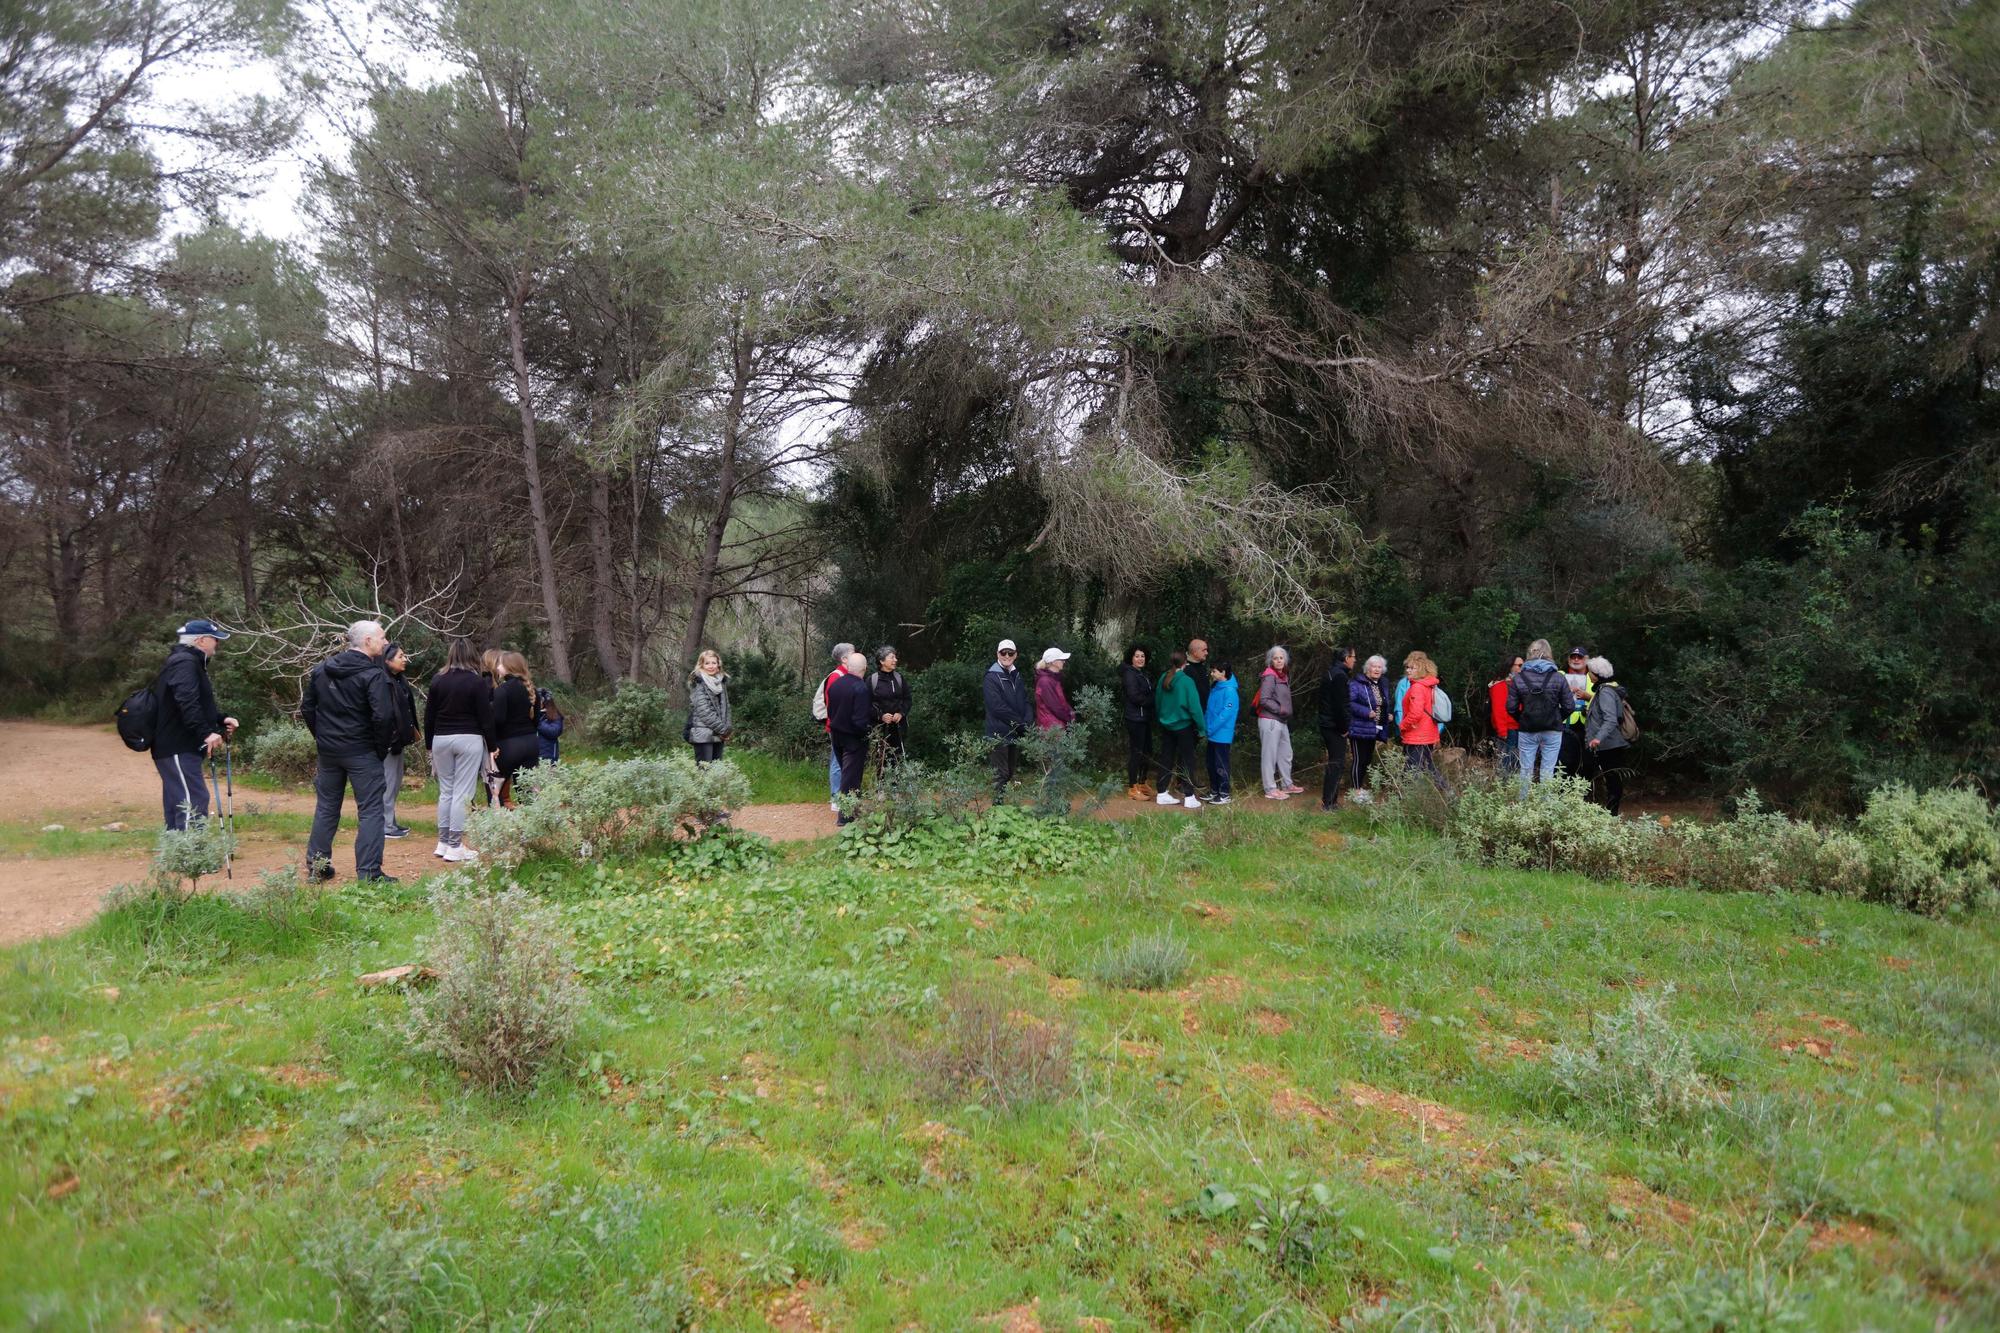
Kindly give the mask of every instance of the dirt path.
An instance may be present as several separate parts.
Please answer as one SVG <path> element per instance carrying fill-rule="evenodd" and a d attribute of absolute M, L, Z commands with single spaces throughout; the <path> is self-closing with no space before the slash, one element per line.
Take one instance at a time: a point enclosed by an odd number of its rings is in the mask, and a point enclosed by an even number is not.
<path fill-rule="evenodd" d="M 150 755 L 128 751 L 110 726 L 94 728 L 8 720 L 0 722 L 0 812 L 19 822 L 41 824 L 58 821 L 74 828 L 100 827 L 106 822 L 157 822 L 161 811 L 159 779 Z M 301 793 L 254 791 L 237 788 L 238 811 L 247 800 L 263 810 L 311 812 L 312 798 Z"/>

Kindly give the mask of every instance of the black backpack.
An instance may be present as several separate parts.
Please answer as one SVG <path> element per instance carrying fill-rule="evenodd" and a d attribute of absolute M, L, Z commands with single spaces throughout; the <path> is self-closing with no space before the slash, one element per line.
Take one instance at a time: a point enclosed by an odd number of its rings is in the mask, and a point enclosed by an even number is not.
<path fill-rule="evenodd" d="M 154 684 L 148 684 L 135 691 L 125 699 L 116 712 L 114 720 L 119 737 L 128 749 L 137 752 L 146 752 L 152 747 L 156 734 L 159 709 L 159 698 Z"/>
<path fill-rule="evenodd" d="M 1531 673 L 1524 670 L 1518 687 L 1521 703 L 1519 721 L 1521 730 L 1528 732 L 1546 732 L 1560 730 L 1569 708 L 1570 696 L 1566 680 L 1560 672 L 1552 671 Z M 1539 680 L 1540 684 L 1530 688 L 1529 680 Z"/>

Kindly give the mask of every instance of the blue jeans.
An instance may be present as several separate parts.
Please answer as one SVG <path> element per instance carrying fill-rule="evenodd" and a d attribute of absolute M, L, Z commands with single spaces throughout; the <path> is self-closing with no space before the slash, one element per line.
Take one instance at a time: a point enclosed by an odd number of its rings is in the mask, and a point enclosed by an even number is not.
<path fill-rule="evenodd" d="M 205 819 L 209 812 L 209 792 L 202 769 L 203 757 L 199 752 L 165 755 L 155 752 L 153 758 L 163 786 L 163 808 L 166 829 L 178 830 L 186 828 L 190 809 L 194 817 Z"/>
<path fill-rule="evenodd" d="M 837 801 L 841 790 L 842 764 L 838 746 L 832 746 L 829 753 L 829 789 L 831 801 Z"/>
<path fill-rule="evenodd" d="M 1520 731 L 1516 733 L 1519 749 L 1519 772 L 1520 796 L 1525 799 L 1529 792 L 1530 785 L 1544 776 L 1554 776 L 1562 742 L 1562 730 L 1539 732 Z"/>
<path fill-rule="evenodd" d="M 1207 746 L 1206 762 L 1212 796 L 1226 798 L 1231 795 L 1231 743 L 1219 743 L 1211 741 Z"/>
<path fill-rule="evenodd" d="M 1517 728 L 1499 742 L 1499 773 L 1504 776 L 1518 773 L 1520 769 L 1520 732 Z"/>

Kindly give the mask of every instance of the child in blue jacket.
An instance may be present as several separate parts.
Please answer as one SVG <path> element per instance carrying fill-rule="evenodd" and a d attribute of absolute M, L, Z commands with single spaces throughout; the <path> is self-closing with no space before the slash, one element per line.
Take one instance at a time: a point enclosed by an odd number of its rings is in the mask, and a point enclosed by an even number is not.
<path fill-rule="evenodd" d="M 1225 662 L 1209 665 L 1211 688 L 1208 695 L 1204 717 L 1204 728 L 1208 738 L 1207 765 L 1211 792 L 1205 799 L 1210 804 L 1228 804 L 1231 798 L 1231 753 L 1234 731 L 1240 708 L 1240 692 L 1230 665 Z"/>
<path fill-rule="evenodd" d="M 539 757 L 542 763 L 556 763 L 559 759 L 559 739 L 563 733 L 565 723 L 564 714 L 550 692 L 545 687 L 537 690 L 537 729 Z"/>

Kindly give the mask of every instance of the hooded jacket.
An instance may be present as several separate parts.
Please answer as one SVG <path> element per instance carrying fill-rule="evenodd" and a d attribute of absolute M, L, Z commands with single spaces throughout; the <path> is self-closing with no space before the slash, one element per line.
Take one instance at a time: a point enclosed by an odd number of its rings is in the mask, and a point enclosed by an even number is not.
<path fill-rule="evenodd" d="M 1323 733 L 1346 734 L 1349 730 L 1351 715 L 1351 700 L 1349 690 L 1349 671 L 1340 659 L 1336 659 L 1328 668 L 1320 683 L 1318 694 L 1318 726 Z"/>
<path fill-rule="evenodd" d="M 319 751 L 332 755 L 351 756 L 366 754 L 385 757 L 394 743 L 400 717 L 387 674 L 379 660 L 355 649 L 346 649 L 318 665 L 309 676 L 300 704 L 300 718 L 315 738 Z"/>
<path fill-rule="evenodd" d="M 1287 675 L 1278 671 L 1275 667 L 1267 666 L 1260 675 L 1256 712 L 1258 718 L 1290 723 L 1294 714 L 1294 705 Z"/>
<path fill-rule="evenodd" d="M 900 670 L 878 670 L 866 676 L 871 691 L 871 719 L 874 724 L 882 726 L 884 714 L 895 714 L 906 722 L 912 696 L 911 685 Z"/>
<path fill-rule="evenodd" d="M 1171 670 L 1160 678 L 1155 694 L 1159 726 L 1166 730 L 1181 731 L 1191 727 L 1200 730 L 1204 725 L 1203 704 L 1190 673 L 1199 670 L 1205 674 L 1205 668 L 1191 666 L 1175 671 Z"/>
<path fill-rule="evenodd" d="M 1371 680 L 1365 673 L 1351 677 L 1348 688 L 1350 719 L 1348 733 L 1351 739 L 1361 741 L 1381 740 L 1387 733 L 1389 702 L 1378 680 Z"/>
<path fill-rule="evenodd" d="M 1204 723 L 1208 741 L 1213 744 L 1227 745 L 1232 743 L 1241 705 L 1240 688 L 1235 680 L 1227 678 L 1213 682 L 1204 711 Z"/>
<path fill-rule="evenodd" d="M 1074 712 L 1067 698 L 1059 673 L 1037 667 L 1035 683 L 1035 706 L 1037 727 L 1044 731 L 1069 726 L 1074 720 Z"/>
<path fill-rule="evenodd" d="M 1520 725 L 1507 710 L 1507 699 L 1512 680 L 1512 676 L 1489 683 L 1488 687 L 1490 718 L 1496 734 L 1504 742 Z"/>
<path fill-rule="evenodd" d="M 1129 723 L 1150 723 L 1154 716 L 1154 685 L 1142 670 L 1127 664 L 1120 668 L 1121 689 L 1120 693 L 1122 718 Z"/>
<path fill-rule="evenodd" d="M 704 672 L 692 672 L 688 685 L 688 738 L 691 742 L 704 744 L 722 740 L 732 729 L 732 722 L 727 673 L 720 673 L 716 686 L 710 686 Z"/>
<path fill-rule="evenodd" d="M 536 690 L 536 728 L 540 760 L 545 763 L 558 763 L 560 756 L 560 739 L 565 729 L 565 719 L 561 716 L 551 716 L 549 712 L 552 697 L 546 688 Z"/>
<path fill-rule="evenodd" d="M 989 665 L 982 681 L 982 689 L 985 713 L 984 735 L 988 738 L 1004 738 L 1011 742 L 1020 739 L 1035 722 L 1035 705 L 1017 667 L 1007 668 L 996 661 Z"/>
<path fill-rule="evenodd" d="M 1438 678 L 1434 675 L 1420 678 L 1412 682 L 1404 698 L 1402 716 L 1399 725 L 1402 742 L 1407 745 L 1433 745 L 1438 743 L 1440 732 L 1433 713 Z"/>
<path fill-rule="evenodd" d="M 177 644 L 169 653 L 160 672 L 155 690 L 159 704 L 152 750 L 155 755 L 169 756 L 201 752 L 206 737 L 223 732 L 223 718 L 216 704 L 208 673 L 208 656 L 193 645 Z"/>
<path fill-rule="evenodd" d="M 1508 714 L 1518 722 L 1522 731 L 1536 733 L 1560 730 L 1576 705 L 1566 678 L 1550 660 L 1538 658 L 1526 663 L 1521 671 L 1509 683 L 1505 707 Z"/>
<path fill-rule="evenodd" d="M 1586 743 L 1594 743 L 1599 753 L 1630 746 L 1620 726 L 1626 693 L 1624 687 L 1613 680 L 1597 682 L 1589 705 L 1586 724 Z"/>

